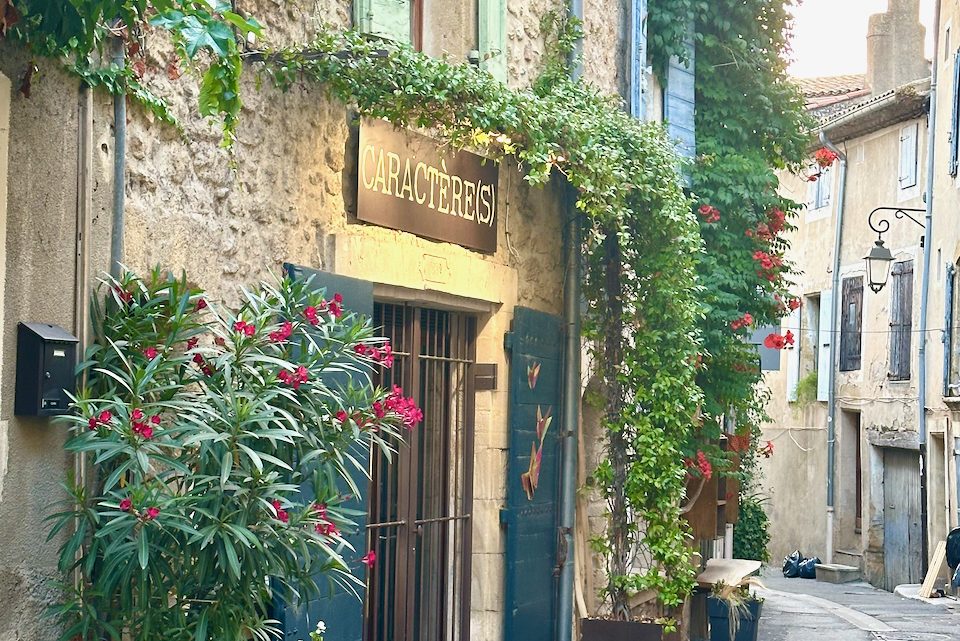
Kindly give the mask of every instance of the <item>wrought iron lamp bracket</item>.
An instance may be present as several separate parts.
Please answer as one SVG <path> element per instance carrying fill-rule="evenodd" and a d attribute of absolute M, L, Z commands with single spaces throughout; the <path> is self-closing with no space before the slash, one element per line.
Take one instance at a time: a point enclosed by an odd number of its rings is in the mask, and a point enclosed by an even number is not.
<path fill-rule="evenodd" d="M 893 207 L 877 207 L 868 215 L 868 224 L 871 229 L 878 234 L 878 242 L 882 242 L 882 234 L 890 230 L 890 222 L 889 213 L 892 212 L 894 217 L 898 219 L 906 218 L 925 229 L 925 225 L 911 214 L 925 213 L 926 209 Z"/>

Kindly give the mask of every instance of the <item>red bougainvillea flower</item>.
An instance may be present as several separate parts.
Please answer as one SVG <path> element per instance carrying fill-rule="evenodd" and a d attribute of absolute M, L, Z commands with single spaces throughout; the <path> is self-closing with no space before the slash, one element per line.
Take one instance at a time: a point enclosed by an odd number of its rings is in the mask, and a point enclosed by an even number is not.
<path fill-rule="evenodd" d="M 698 450 L 695 463 L 697 468 L 704 479 L 709 480 L 712 476 L 712 466 L 703 451 Z"/>
<path fill-rule="evenodd" d="M 118 285 L 114 285 L 113 290 L 122 303 L 128 304 L 132 301 L 133 297 L 132 293 L 123 288 Z"/>
<path fill-rule="evenodd" d="M 344 410 L 340 410 L 336 412 L 335 417 L 340 423 L 344 423 L 349 419 L 347 414 Z"/>
<path fill-rule="evenodd" d="M 161 421 L 161 417 L 158 415 L 152 415 L 150 418 L 150 422 L 154 424 L 155 425 L 159 425 Z"/>
<path fill-rule="evenodd" d="M 337 536 L 341 533 L 334 523 L 327 521 L 322 521 L 315 524 L 314 529 L 319 534 L 327 536 Z"/>
<path fill-rule="evenodd" d="M 187 340 L 186 345 L 188 351 L 195 349 L 198 345 L 199 339 L 195 337 Z"/>
<path fill-rule="evenodd" d="M 90 417 L 88 420 L 88 426 L 90 430 L 94 430 L 103 425 L 107 425 L 112 420 L 113 414 L 108 410 L 103 410 L 98 415 Z"/>
<path fill-rule="evenodd" d="M 304 316 L 309 323 L 314 326 L 318 325 L 320 321 L 318 315 L 318 311 L 316 307 L 312 306 L 309 306 L 304 309 Z"/>
<path fill-rule="evenodd" d="M 369 568 L 373 567 L 376 561 L 376 555 L 374 551 L 370 549 L 360 560 L 360 562 L 365 565 Z"/>
<path fill-rule="evenodd" d="M 766 458 L 770 458 L 773 454 L 774 449 L 774 445 L 772 441 L 768 440 L 765 445 L 761 450 L 761 454 Z"/>
<path fill-rule="evenodd" d="M 788 330 L 783 336 L 785 345 L 793 346 L 795 343 L 795 338 L 792 331 Z"/>
<path fill-rule="evenodd" d="M 256 326 L 252 323 L 247 323 L 241 320 L 237 320 L 233 325 L 233 328 L 235 332 L 241 333 L 249 337 L 253 337 L 256 332 Z"/>
<path fill-rule="evenodd" d="M 146 520 L 152 520 L 156 519 L 159 515 L 160 511 L 160 507 L 149 507 L 146 511 L 144 518 Z"/>
<path fill-rule="evenodd" d="M 299 389 L 302 384 L 307 382 L 309 377 L 309 373 L 306 367 L 301 365 L 293 372 L 286 370 L 281 370 L 278 377 L 281 381 L 295 389 Z"/>
<path fill-rule="evenodd" d="M 817 164 L 822 168 L 828 168 L 837 160 L 838 154 L 826 148 L 820 148 L 815 152 L 814 157 Z"/>
<path fill-rule="evenodd" d="M 196 303 L 195 309 L 196 311 L 200 311 L 206 309 L 208 305 L 205 299 L 203 298 L 199 298 Z"/>
<path fill-rule="evenodd" d="M 753 322 L 753 316 L 749 313 L 745 313 L 742 317 L 731 322 L 731 328 L 736 331 L 744 327 L 750 326 Z"/>
<path fill-rule="evenodd" d="M 269 333 L 269 338 L 271 342 L 277 343 L 286 341 L 292 335 L 293 329 L 292 322 L 288 321 L 281 324 L 279 329 Z"/>
<path fill-rule="evenodd" d="M 322 503 L 314 503 L 312 508 L 319 518 L 324 519 L 327 517 L 327 506 Z"/>
<path fill-rule="evenodd" d="M 388 369 L 392 367 L 394 359 L 391 345 L 387 343 L 380 348 L 360 343 L 354 346 L 354 352 L 359 356 L 368 358 L 378 363 Z"/>
<path fill-rule="evenodd" d="M 284 523 L 289 523 L 289 514 L 284 510 L 282 508 L 280 501 L 276 499 L 272 501 L 272 505 L 276 513 L 276 519 Z"/>
<path fill-rule="evenodd" d="M 328 303 L 328 309 L 330 314 L 335 318 L 339 318 L 343 312 L 342 308 L 340 304 L 335 300 Z M 340 295 L 338 294 L 334 296 L 336 300 L 336 297 Z"/>
<path fill-rule="evenodd" d="M 121 500 L 119 504 L 119 509 L 124 512 L 130 511 L 132 507 L 132 500 L 128 497 Z"/>
<path fill-rule="evenodd" d="M 715 223 L 720 221 L 720 213 L 718 209 L 708 204 L 704 204 L 699 207 L 698 211 L 706 223 Z"/>
<path fill-rule="evenodd" d="M 144 414 L 141 409 L 137 408 L 132 411 L 131 416 L 131 421 L 140 421 L 144 418 Z"/>
<path fill-rule="evenodd" d="M 764 346 L 770 349 L 783 349 L 786 343 L 785 337 L 776 333 L 770 333 L 764 340 Z"/>
<path fill-rule="evenodd" d="M 333 302 L 339 305 L 341 305 L 343 301 L 343 296 L 339 293 L 335 293 L 333 298 Z"/>
<path fill-rule="evenodd" d="M 412 429 L 415 425 L 423 420 L 423 413 L 412 397 L 404 397 L 402 390 L 399 386 L 394 385 L 392 391 L 387 397 L 384 402 L 386 409 L 399 415 L 404 426 L 408 429 Z"/>
<path fill-rule="evenodd" d="M 786 222 L 786 213 L 781 209 L 775 207 L 768 212 L 769 231 L 772 236 L 776 236 L 778 234 L 784 229 Z"/>
<path fill-rule="evenodd" d="M 795 311 L 801 307 L 801 302 L 799 298 L 792 298 L 786 302 L 790 310 Z"/>
<path fill-rule="evenodd" d="M 151 346 L 143 350 L 143 354 L 148 360 L 152 360 L 157 357 L 159 353 L 157 348 Z"/>

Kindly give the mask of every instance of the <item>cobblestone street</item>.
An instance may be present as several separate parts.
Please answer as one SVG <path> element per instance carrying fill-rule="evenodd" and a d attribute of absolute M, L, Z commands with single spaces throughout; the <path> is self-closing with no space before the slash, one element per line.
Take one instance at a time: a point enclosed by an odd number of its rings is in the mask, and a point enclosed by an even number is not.
<path fill-rule="evenodd" d="M 960 602 L 947 599 L 924 601 L 906 598 L 878 589 L 864 582 L 833 584 L 812 580 L 783 578 L 775 568 L 765 568 L 762 581 L 766 588 L 756 590 L 765 600 L 759 631 L 759 641 L 807 641 L 815 638 L 824 641 L 942 641 L 960 639 Z"/>

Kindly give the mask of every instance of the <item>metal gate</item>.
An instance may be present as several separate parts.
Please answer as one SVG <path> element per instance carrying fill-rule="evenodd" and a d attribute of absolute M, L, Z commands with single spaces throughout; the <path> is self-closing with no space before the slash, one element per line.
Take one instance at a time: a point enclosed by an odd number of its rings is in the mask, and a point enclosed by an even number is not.
<path fill-rule="evenodd" d="M 378 557 L 372 574 L 365 606 L 366 641 L 467 641 L 469 637 L 471 521 L 474 445 L 474 408 L 473 365 L 475 361 L 476 320 L 472 316 L 446 311 L 377 303 L 374 312 L 374 323 L 390 339 L 395 359 L 393 368 L 383 375 L 382 385 L 400 385 L 423 408 L 424 422 L 412 430 L 391 462 L 381 452 L 373 455 L 367 541 Z"/>
<path fill-rule="evenodd" d="M 507 336 L 506 346 L 510 351 L 509 393 L 510 397 L 507 506 L 501 513 L 501 521 L 506 530 L 505 610 L 504 637 L 506 641 L 549 641 L 555 638 L 558 578 L 562 560 L 558 558 L 560 475 L 560 437 L 562 422 L 559 418 L 562 344 L 562 318 L 525 308 L 516 308 L 512 330 Z"/>

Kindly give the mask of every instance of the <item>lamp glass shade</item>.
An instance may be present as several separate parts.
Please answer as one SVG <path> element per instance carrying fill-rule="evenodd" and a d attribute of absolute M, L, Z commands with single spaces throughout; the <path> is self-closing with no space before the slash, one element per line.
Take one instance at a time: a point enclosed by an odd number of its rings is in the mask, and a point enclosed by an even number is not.
<path fill-rule="evenodd" d="M 878 240 L 865 259 L 868 284 L 872 291 L 878 293 L 886 284 L 889 276 L 890 266 L 894 259 L 892 254 L 889 249 L 885 247 L 882 241 Z"/>

